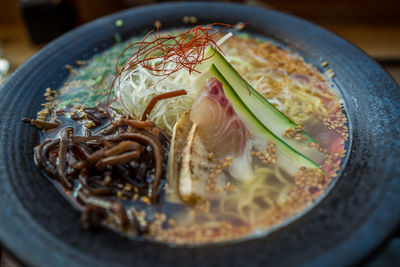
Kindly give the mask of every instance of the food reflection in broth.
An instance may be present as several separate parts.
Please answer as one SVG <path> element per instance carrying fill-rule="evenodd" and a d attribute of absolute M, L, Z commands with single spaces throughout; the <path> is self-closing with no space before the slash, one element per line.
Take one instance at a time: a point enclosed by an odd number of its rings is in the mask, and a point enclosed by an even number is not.
<path fill-rule="evenodd" d="M 78 67 L 70 67 L 71 75 L 59 91 L 48 89 L 45 93 L 46 102 L 35 120 L 25 120 L 43 129 L 43 142 L 36 148 L 35 157 L 38 165 L 82 214 L 82 222 L 85 227 L 107 227 L 132 237 L 177 244 L 200 244 L 239 240 L 244 238 L 261 236 L 311 207 L 329 187 L 340 169 L 340 164 L 346 152 L 345 144 L 348 139 L 347 119 L 340 98 L 325 75 L 298 55 L 271 42 L 240 32 L 228 36 L 211 28 L 198 26 L 190 31 L 173 31 L 176 37 L 169 40 L 163 32 L 148 37 L 151 42 L 135 38 L 124 43 L 119 43 L 90 60 L 77 62 Z M 163 46 L 175 55 L 168 57 L 155 49 L 155 45 Z M 113 85 L 110 108 L 107 114 L 108 89 Z M 118 76 L 113 84 L 116 60 L 120 56 Z M 218 51 L 207 58 L 207 48 L 210 44 Z M 252 97 L 258 95 L 264 97 L 253 106 Z M 186 54 L 177 49 L 178 41 L 181 47 L 187 46 Z M 229 71 L 233 67 L 241 76 Z M 155 50 L 143 56 L 150 48 Z M 166 70 L 175 70 L 164 76 Z M 186 65 L 178 67 L 185 59 Z M 264 113 L 272 116 L 259 117 Z M 224 42 L 216 42 L 225 37 Z M 219 54 L 222 59 L 215 59 Z"/>

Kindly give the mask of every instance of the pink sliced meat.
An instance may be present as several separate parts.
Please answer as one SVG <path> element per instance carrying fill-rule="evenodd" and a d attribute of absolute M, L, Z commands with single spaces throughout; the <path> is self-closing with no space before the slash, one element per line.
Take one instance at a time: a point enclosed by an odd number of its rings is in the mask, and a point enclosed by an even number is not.
<path fill-rule="evenodd" d="M 190 117 L 191 121 L 198 126 L 199 132 L 201 139 L 208 151 L 213 153 L 216 158 L 221 159 L 229 157 L 242 155 L 248 138 L 247 130 L 243 123 L 235 112 L 231 104 L 224 94 L 222 83 L 215 78 L 212 78 L 206 82 L 206 84 L 196 99 L 192 107 Z"/>

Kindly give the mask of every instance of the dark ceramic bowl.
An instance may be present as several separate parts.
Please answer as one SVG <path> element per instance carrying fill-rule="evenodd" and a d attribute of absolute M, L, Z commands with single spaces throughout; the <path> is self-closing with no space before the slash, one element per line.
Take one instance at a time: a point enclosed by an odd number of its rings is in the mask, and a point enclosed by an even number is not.
<path fill-rule="evenodd" d="M 2 244 L 23 263 L 36 266 L 110 266 L 125 265 L 150 266 L 169 265 L 202 266 L 247 266 L 252 265 L 269 266 L 337 266 L 358 263 L 375 249 L 390 235 L 400 220 L 400 144 L 400 126 L 399 122 L 400 106 L 400 90 L 384 70 L 364 53 L 346 41 L 317 26 L 297 18 L 271 10 L 233 4 L 215 3 L 172 3 L 132 9 L 99 19 L 62 36 L 45 47 L 16 71 L 2 87 L 0 105 L 2 114 L 0 118 L 0 239 Z M 337 75 L 333 80 L 340 89 L 345 101 L 352 131 L 350 153 L 344 170 L 334 188 L 318 205 L 301 218 L 264 238 L 229 244 L 194 248 L 170 247 L 159 244 L 132 241 L 106 230 L 94 232 L 83 230 L 79 223 L 79 215 L 42 176 L 33 161 L 33 147 L 39 143 L 39 134 L 37 130 L 21 122 L 21 117 L 33 117 L 40 108 L 43 90 L 47 87 L 59 88 L 69 73 L 64 67 L 80 59 L 86 59 L 114 44 L 114 35 L 117 31 L 124 38 L 141 33 L 152 28 L 156 20 L 162 21 L 163 29 L 182 25 L 182 18 L 187 15 L 196 16 L 199 23 L 222 22 L 227 23 L 250 22 L 247 31 L 273 38 L 299 53 L 316 66 L 326 60 Z M 123 27 L 117 29 L 114 22 L 118 19 L 125 21 Z"/>

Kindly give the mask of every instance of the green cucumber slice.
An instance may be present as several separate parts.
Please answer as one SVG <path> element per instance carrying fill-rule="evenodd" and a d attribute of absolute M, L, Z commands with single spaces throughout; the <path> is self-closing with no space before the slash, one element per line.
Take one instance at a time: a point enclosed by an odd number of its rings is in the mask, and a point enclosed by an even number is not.
<path fill-rule="evenodd" d="M 232 88 L 238 96 L 246 105 L 253 115 L 267 128 L 276 136 L 283 140 L 287 144 L 300 153 L 309 158 L 318 164 L 322 164 L 325 159 L 325 155 L 316 149 L 309 147 L 309 143 L 317 143 L 311 136 L 304 131 L 302 133 L 306 140 L 295 140 L 295 139 L 282 136 L 285 131 L 289 128 L 295 129 L 296 124 L 287 117 L 281 112 L 240 76 L 238 73 L 222 55 L 211 46 L 205 52 L 206 61 L 202 63 L 198 70 L 201 72 L 207 70 L 211 64 L 214 64 L 223 77 L 228 81 Z"/>
<path fill-rule="evenodd" d="M 222 84 L 225 95 L 232 105 L 239 118 L 241 118 L 248 130 L 257 137 L 263 138 L 265 140 L 270 140 L 275 143 L 277 158 L 277 164 L 291 175 L 297 172 L 301 167 L 314 168 L 321 168 L 311 160 L 295 150 L 283 141 L 268 129 L 252 112 L 248 106 L 240 97 L 231 85 L 214 64 L 211 64 L 209 71 L 210 71 L 212 76 L 216 77 Z M 204 77 L 211 75 L 206 73 L 205 73 Z"/>

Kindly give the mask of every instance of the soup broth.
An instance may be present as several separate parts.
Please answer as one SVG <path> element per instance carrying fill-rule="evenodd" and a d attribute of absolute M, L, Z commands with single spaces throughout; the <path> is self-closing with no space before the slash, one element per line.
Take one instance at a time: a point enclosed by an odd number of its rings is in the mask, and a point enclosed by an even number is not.
<path fill-rule="evenodd" d="M 63 140 L 69 139 L 71 150 L 85 137 L 81 159 L 76 152 L 66 153 L 65 176 L 71 184 L 69 189 L 61 182 L 50 177 L 75 207 L 82 211 L 82 220 L 85 227 L 107 227 L 135 239 L 143 239 L 174 244 L 197 245 L 238 240 L 261 236 L 301 215 L 320 199 L 336 178 L 346 152 L 345 146 L 349 136 L 343 101 L 326 76 L 293 51 L 280 47 L 277 43 L 240 32 L 219 45 L 220 52 L 246 82 L 268 101 L 294 124 L 277 133 L 257 131 L 268 124 L 268 118 L 258 118 L 255 110 L 243 100 L 235 102 L 227 90 L 230 80 L 223 81 L 208 71 L 189 73 L 184 69 L 171 73 L 166 79 L 158 77 L 150 70 L 140 66 L 122 71 L 113 85 L 116 61 L 122 53 L 119 67 L 123 68 L 137 48 L 133 46 L 124 52 L 127 46 L 142 39 L 138 37 L 116 45 L 87 61 L 77 62 L 77 66 L 70 67 L 71 75 L 59 91 L 47 89 L 42 110 L 38 112 L 37 120 L 60 121 L 55 130 L 43 131 L 43 140 L 60 140 L 51 147 L 51 141 L 36 150 L 42 152 L 48 145 L 47 156 L 51 163 L 51 155 L 55 154 L 53 161 L 60 161 Z M 78 166 L 82 158 L 93 158 L 97 154 L 136 146 L 135 142 L 140 142 L 119 164 L 104 160 L 93 167 Z M 185 92 L 172 98 L 159 101 L 147 116 L 147 122 L 138 123 L 153 96 L 181 90 Z M 109 90 L 113 86 L 110 117 L 117 125 L 111 125 L 106 110 Z M 333 73 L 325 62 L 321 67 L 332 79 Z M 150 156 L 158 149 L 165 151 L 160 158 Z M 212 37 L 218 41 L 225 36 L 221 32 Z M 120 139 L 107 137 L 109 133 L 119 135 Z M 142 141 L 152 134 L 151 141 Z M 246 114 L 253 114 L 249 120 Z M 154 140 L 160 145 L 153 145 Z"/>

